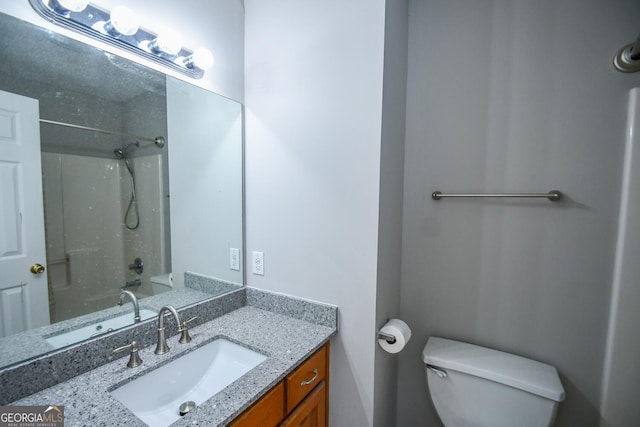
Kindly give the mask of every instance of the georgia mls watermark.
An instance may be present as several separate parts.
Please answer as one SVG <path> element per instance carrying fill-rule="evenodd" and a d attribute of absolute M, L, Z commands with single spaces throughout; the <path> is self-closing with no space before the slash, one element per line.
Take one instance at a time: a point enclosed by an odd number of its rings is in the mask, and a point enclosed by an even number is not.
<path fill-rule="evenodd" d="M 0 427 L 64 427 L 64 406 L 0 406 Z"/>

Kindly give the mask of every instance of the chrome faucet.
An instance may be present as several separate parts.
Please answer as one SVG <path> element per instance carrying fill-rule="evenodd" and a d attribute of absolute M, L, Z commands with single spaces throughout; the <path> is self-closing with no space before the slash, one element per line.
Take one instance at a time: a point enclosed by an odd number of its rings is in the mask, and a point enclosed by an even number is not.
<path fill-rule="evenodd" d="M 170 305 L 166 305 L 161 308 L 158 314 L 158 339 L 157 346 L 155 350 L 155 354 L 160 355 L 168 352 L 170 348 L 168 346 L 166 342 L 164 320 L 165 311 L 169 311 L 175 317 L 176 323 L 178 327 L 178 331 L 182 331 L 182 324 L 179 316 L 175 308 Z"/>
<path fill-rule="evenodd" d="M 139 310 L 139 306 L 138 301 L 136 297 L 131 291 L 125 290 L 121 290 L 119 296 L 119 300 L 118 305 L 123 305 L 125 296 L 129 296 L 132 302 L 134 309 L 134 323 L 139 323 L 141 320 Z"/>

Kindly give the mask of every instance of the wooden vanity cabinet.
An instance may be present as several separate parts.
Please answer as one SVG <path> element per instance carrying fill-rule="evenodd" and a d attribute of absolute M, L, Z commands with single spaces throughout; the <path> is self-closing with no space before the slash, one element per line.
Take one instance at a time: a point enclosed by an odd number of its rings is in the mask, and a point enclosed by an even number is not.
<path fill-rule="evenodd" d="M 280 382 L 258 401 L 228 425 L 232 427 L 256 427 L 260 426 L 269 427 L 274 427 L 279 425 L 285 415 L 284 393 L 284 383 Z"/>
<path fill-rule="evenodd" d="M 329 355 L 329 341 L 324 346 L 307 359 L 303 363 L 236 419 L 228 425 L 232 427 L 326 427 L 328 423 L 328 391 Z"/>
<path fill-rule="evenodd" d="M 327 391 L 326 384 L 323 380 L 304 400 L 280 425 L 280 427 L 323 427 L 327 426 Z"/>

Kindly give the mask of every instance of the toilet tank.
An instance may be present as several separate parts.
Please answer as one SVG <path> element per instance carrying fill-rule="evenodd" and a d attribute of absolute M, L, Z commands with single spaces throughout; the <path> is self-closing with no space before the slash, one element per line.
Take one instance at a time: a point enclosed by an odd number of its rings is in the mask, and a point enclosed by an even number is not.
<path fill-rule="evenodd" d="M 564 399 L 564 390 L 555 367 L 546 364 L 511 354 L 462 342 L 436 337 L 430 337 L 423 350 L 427 384 L 432 401 L 441 420 L 446 427 L 545 427 L 553 425 L 558 403 Z"/>
<path fill-rule="evenodd" d="M 150 277 L 150 281 L 152 286 L 153 295 L 157 295 L 161 293 L 167 292 L 173 289 L 173 280 L 172 273 L 168 273 L 164 274 Z"/>

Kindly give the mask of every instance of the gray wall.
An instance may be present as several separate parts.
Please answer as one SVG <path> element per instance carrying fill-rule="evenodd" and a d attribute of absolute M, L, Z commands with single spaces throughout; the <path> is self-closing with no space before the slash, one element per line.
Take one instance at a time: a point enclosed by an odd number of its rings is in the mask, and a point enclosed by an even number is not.
<path fill-rule="evenodd" d="M 378 237 L 378 264 L 375 327 L 380 328 L 388 319 L 400 317 L 400 284 L 404 153 L 407 59 L 408 0 L 386 1 L 384 77 L 382 131 L 380 170 L 380 190 Z M 389 354 L 376 345 L 375 350 L 374 393 L 374 426 L 387 427 L 394 425 L 396 416 L 395 396 L 397 384 L 398 354 Z"/>
<path fill-rule="evenodd" d="M 401 355 L 398 389 L 398 426 L 438 425 L 426 391 L 420 353 L 428 336 L 434 335 L 469 341 L 540 360 L 558 367 L 567 395 L 558 413 L 559 426 L 595 426 L 600 422 L 599 409 L 607 332 L 624 147 L 628 90 L 640 84 L 640 75 L 627 75 L 614 71 L 610 60 L 618 48 L 637 37 L 640 3 L 633 1 L 452 1 L 410 1 L 409 26 L 409 52 L 401 304 L 402 317 L 413 327 L 413 340 Z M 558 188 L 568 196 L 560 203 L 545 201 L 446 200 L 435 202 L 429 196 L 435 190 L 454 192 L 543 192 Z"/>

